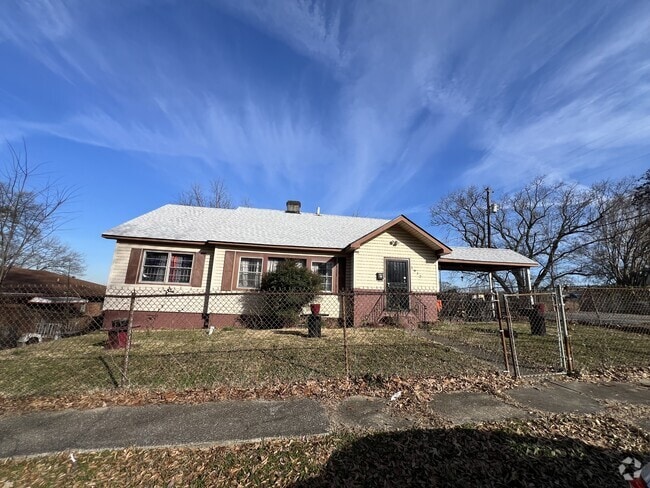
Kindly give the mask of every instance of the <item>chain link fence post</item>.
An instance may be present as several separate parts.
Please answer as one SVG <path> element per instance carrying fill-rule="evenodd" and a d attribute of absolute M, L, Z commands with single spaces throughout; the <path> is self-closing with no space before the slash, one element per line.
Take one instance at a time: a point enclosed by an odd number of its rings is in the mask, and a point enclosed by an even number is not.
<path fill-rule="evenodd" d="M 127 330 L 127 339 L 124 359 L 121 379 L 120 386 L 124 387 L 129 385 L 128 371 L 129 367 L 129 358 L 132 340 L 133 319 L 134 315 L 136 296 L 135 290 L 131 293 L 129 311 Z"/>
<path fill-rule="evenodd" d="M 509 365 L 507 348 L 505 339 L 506 333 L 503 327 L 503 311 L 501 303 L 503 300 L 503 293 L 499 293 L 494 295 L 494 301 L 493 306 L 496 305 L 496 309 L 499 331 L 500 339 L 502 348 L 504 364 L 505 368 L 505 372 L 509 374 L 511 373 Z"/>
<path fill-rule="evenodd" d="M 563 353 L 563 358 L 567 362 L 563 365 L 569 375 L 574 372 L 572 350 L 568 330 L 565 306 L 564 300 L 563 287 L 562 285 L 557 285 L 555 290 L 556 296 L 556 304 L 559 321 L 558 323 L 564 348 Z"/>
<path fill-rule="evenodd" d="M 513 374 L 516 379 L 520 379 L 521 375 L 519 365 L 516 348 L 515 337 L 515 331 L 513 326 L 509 303 L 508 298 L 504 293 L 503 298 L 506 322 L 509 340 L 511 356 L 513 367 Z"/>
<path fill-rule="evenodd" d="M 343 341 L 344 353 L 345 369 L 346 379 L 349 380 L 350 378 L 349 353 L 348 347 L 347 330 L 347 322 L 348 320 L 346 303 L 348 299 L 348 294 L 343 293 L 340 295 L 342 302 L 342 311 Z"/>

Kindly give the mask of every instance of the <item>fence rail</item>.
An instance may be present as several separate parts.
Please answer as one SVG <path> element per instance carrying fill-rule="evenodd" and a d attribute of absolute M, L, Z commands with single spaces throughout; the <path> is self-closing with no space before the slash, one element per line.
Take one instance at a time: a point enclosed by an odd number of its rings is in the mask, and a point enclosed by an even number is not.
<path fill-rule="evenodd" d="M 484 292 L 433 292 L 389 293 L 367 290 L 312 296 L 298 293 L 189 293 L 180 288 L 156 288 L 144 289 L 110 288 L 101 297 L 68 287 L 24 288 L 0 291 L 0 396 L 55 395 L 128 386 L 149 389 L 209 388 L 217 385 L 246 386 L 324 378 L 398 376 L 407 377 L 470 375 L 496 371 L 523 374 L 549 374 L 576 369 L 587 371 L 603 368 L 650 368 L 650 289 L 573 288 L 557 293 L 494 296 Z"/>

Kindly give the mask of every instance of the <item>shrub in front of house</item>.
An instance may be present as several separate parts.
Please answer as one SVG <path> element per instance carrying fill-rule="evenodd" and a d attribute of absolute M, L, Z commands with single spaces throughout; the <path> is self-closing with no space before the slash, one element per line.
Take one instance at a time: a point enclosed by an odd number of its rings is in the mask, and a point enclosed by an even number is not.
<path fill-rule="evenodd" d="M 261 290 L 265 295 L 265 314 L 269 328 L 278 328 L 296 325 L 300 319 L 300 313 L 304 307 L 314 301 L 320 292 L 322 284 L 321 276 L 313 272 L 294 260 L 287 260 L 279 263 L 276 270 L 268 273 L 262 279 Z"/>

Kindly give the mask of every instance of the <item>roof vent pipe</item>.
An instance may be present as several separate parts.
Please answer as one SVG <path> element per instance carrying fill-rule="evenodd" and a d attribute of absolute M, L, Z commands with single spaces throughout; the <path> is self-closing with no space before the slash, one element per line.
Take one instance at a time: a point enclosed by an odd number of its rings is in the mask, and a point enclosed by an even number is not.
<path fill-rule="evenodd" d="M 317 207 L 316 214 L 316 215 L 320 216 L 321 215 L 320 208 L 321 207 Z"/>
<path fill-rule="evenodd" d="M 290 200 L 286 202 L 286 213 L 294 213 L 299 214 L 301 209 L 301 202 L 299 201 Z"/>

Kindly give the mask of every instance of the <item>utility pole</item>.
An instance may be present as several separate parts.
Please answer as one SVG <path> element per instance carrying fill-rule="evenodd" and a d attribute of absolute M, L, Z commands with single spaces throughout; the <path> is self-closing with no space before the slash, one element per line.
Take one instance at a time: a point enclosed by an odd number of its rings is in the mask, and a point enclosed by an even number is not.
<path fill-rule="evenodd" d="M 492 191 L 490 187 L 485 187 L 486 195 L 486 225 L 487 247 L 490 248 L 492 247 L 491 230 L 491 214 L 498 212 L 498 205 L 492 204 L 490 199 L 490 195 Z M 494 298 L 494 290 L 493 277 L 491 272 L 488 272 L 488 280 L 490 295 L 490 299 L 492 302 L 492 314 L 493 318 L 495 317 Z"/>
<path fill-rule="evenodd" d="M 487 247 L 490 248 L 492 247 L 491 230 L 491 214 L 497 212 L 499 208 L 498 204 L 491 203 L 491 199 L 490 196 L 492 192 L 491 187 L 485 187 L 486 195 L 486 217 L 487 227 L 486 231 L 487 239 Z"/>

